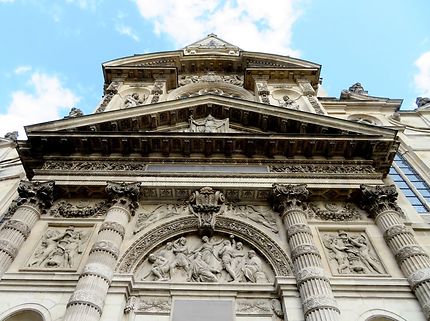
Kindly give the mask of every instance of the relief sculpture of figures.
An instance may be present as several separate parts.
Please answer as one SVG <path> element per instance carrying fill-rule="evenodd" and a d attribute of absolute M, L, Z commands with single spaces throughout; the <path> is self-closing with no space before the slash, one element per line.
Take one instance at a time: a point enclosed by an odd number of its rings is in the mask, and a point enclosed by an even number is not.
<path fill-rule="evenodd" d="M 83 246 L 88 236 L 81 231 L 76 231 L 74 227 L 72 226 L 66 228 L 64 232 L 59 231 L 59 229 L 48 229 L 33 257 L 28 265 L 29 267 L 50 268 L 74 268 L 78 261 L 77 259 L 82 255 L 83 250 Z"/>
<path fill-rule="evenodd" d="M 271 271 L 261 259 L 254 250 L 246 246 L 241 242 L 235 240 L 233 236 L 226 238 L 204 236 L 199 239 L 196 234 L 188 237 L 182 236 L 175 240 L 167 242 L 164 247 L 149 254 L 148 258 L 143 264 L 140 280 L 151 281 L 210 282 L 234 282 L 265 283 L 269 281 L 268 273 L 273 276 Z"/>
<path fill-rule="evenodd" d="M 126 96 L 124 100 L 124 107 L 126 108 L 135 107 L 142 104 L 146 101 L 147 97 L 146 95 L 143 95 L 143 97 L 140 97 L 138 93 L 135 92 L 135 93 Z"/>
<path fill-rule="evenodd" d="M 364 233 L 357 235 L 350 236 L 344 231 L 340 231 L 336 234 L 325 234 L 323 237 L 323 242 L 325 246 L 329 251 L 329 256 L 332 262 L 336 262 L 337 273 L 342 274 L 381 274 L 385 273 L 384 269 L 380 261 L 376 256 L 376 254 L 370 245 L 369 241 Z"/>
<path fill-rule="evenodd" d="M 276 220 L 274 214 L 270 209 L 265 211 L 261 210 L 257 207 L 248 205 L 230 205 L 227 214 L 236 215 L 243 218 L 248 219 L 258 224 L 262 225 L 271 231 L 276 234 L 280 232 L 279 231 Z"/>

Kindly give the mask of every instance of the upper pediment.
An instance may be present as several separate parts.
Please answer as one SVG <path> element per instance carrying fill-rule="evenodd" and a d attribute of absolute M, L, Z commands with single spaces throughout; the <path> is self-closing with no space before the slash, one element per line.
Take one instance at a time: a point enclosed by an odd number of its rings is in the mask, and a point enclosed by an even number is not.
<path fill-rule="evenodd" d="M 165 131 L 174 132 L 175 128 L 183 128 L 189 124 L 190 118 L 197 120 L 206 118 L 210 115 L 219 120 L 228 118 L 231 125 L 237 128 L 243 127 L 250 131 L 268 134 L 295 134 L 304 136 L 309 135 L 367 135 L 393 138 L 397 133 L 393 130 L 307 112 L 248 101 L 239 100 L 232 98 L 208 94 L 190 98 L 142 106 L 73 118 L 63 119 L 34 125 L 26 126 L 27 136 L 42 132 L 46 134 L 51 133 L 63 134 L 68 133 L 85 132 L 89 134 L 104 133 L 137 133 L 141 134 L 153 132 L 161 132 Z"/>

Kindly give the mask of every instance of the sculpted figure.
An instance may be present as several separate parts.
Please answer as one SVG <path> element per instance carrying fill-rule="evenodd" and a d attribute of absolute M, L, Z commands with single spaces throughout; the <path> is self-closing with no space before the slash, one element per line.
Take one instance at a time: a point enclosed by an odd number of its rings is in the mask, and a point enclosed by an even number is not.
<path fill-rule="evenodd" d="M 169 279 L 170 266 L 168 260 L 160 255 L 152 254 L 148 255 L 148 260 L 152 265 L 150 273 L 143 278 L 143 279 L 147 277 L 152 274 L 155 278 L 155 280 L 161 281 L 165 281 Z"/>
<path fill-rule="evenodd" d="M 189 280 L 191 276 L 191 275 L 189 259 L 188 260 L 189 250 L 187 244 L 187 239 L 184 237 L 180 237 L 180 238 L 173 242 L 173 253 L 175 254 L 175 258 L 171 266 L 171 269 L 177 268 L 181 268 L 187 272 L 187 276 Z"/>
<path fill-rule="evenodd" d="M 230 237 L 232 241 L 231 243 L 230 240 L 224 240 L 222 244 L 223 245 L 221 249 L 219 250 L 218 255 L 220 256 L 223 268 L 228 272 L 232 279 L 231 281 L 235 281 L 237 280 L 237 276 L 233 265 L 233 258 L 238 256 L 242 256 L 244 255 L 240 253 L 236 253 L 234 249 L 236 244 L 234 239 L 232 235 Z"/>
<path fill-rule="evenodd" d="M 253 283 L 257 283 L 257 281 L 259 277 L 264 276 L 264 272 L 262 272 L 262 263 L 260 258 L 256 255 L 255 251 L 251 250 L 249 251 L 248 252 L 248 258 L 245 262 L 243 268 L 243 273 L 245 277 L 245 279 Z"/>
<path fill-rule="evenodd" d="M 378 259 L 374 257 L 370 254 L 368 245 L 367 244 L 367 240 L 365 235 L 363 234 L 362 234 L 355 239 L 350 237 L 349 240 L 351 244 L 355 246 L 357 250 L 356 253 L 357 255 L 367 268 L 371 271 L 375 271 L 380 274 L 384 273 L 384 272 L 380 266 L 380 263 Z"/>
<path fill-rule="evenodd" d="M 330 250 L 331 250 L 334 255 L 334 258 L 337 262 L 338 267 L 337 268 L 339 274 L 345 273 L 345 270 L 349 271 L 349 269 L 348 252 L 347 254 L 348 249 L 343 243 L 340 239 L 336 238 L 326 237 L 324 240 L 324 245 Z"/>
<path fill-rule="evenodd" d="M 418 108 L 423 107 L 427 105 L 429 105 L 430 107 L 430 98 L 426 97 L 417 97 L 416 99 L 416 103 Z"/>
<path fill-rule="evenodd" d="M 207 263 L 202 259 L 202 254 L 201 252 L 197 252 L 191 262 L 191 280 L 199 282 L 217 282 L 218 280 L 214 273 L 218 273 L 220 271 L 212 270 L 211 269 Z"/>
<path fill-rule="evenodd" d="M 299 105 L 287 95 L 284 95 L 283 98 L 283 102 L 281 103 L 283 107 L 289 108 L 297 110 L 299 110 Z"/>
<path fill-rule="evenodd" d="M 202 239 L 202 244 L 200 247 L 193 251 L 193 253 L 201 253 L 201 259 L 213 270 L 218 272 L 215 273 L 220 273 L 219 268 L 215 267 L 219 261 L 214 252 L 214 247 L 221 244 L 224 240 L 217 241 L 219 242 L 214 241 L 212 242 L 209 238 L 208 236 L 203 236 Z"/>
<path fill-rule="evenodd" d="M 145 94 L 141 99 L 138 93 L 134 93 L 130 95 L 125 96 L 124 104 L 125 108 L 135 107 L 135 106 L 143 104 L 146 101 L 147 97 Z"/>

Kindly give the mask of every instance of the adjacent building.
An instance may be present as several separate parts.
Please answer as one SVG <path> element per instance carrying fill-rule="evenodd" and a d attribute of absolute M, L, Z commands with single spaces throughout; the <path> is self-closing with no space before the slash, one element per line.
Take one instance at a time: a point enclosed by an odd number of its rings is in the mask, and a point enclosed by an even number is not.
<path fill-rule="evenodd" d="M 371 96 L 359 82 L 342 92 L 339 98 L 319 97 L 321 65 L 281 55 L 245 51 L 211 34 L 181 50 L 130 56 L 103 63 L 104 95 L 94 114 L 84 115 L 75 107 L 65 119 L 27 126 L 27 141 L 17 141 L 13 135 L 0 142 L 1 159 L 0 176 L 0 208 L 5 213 L 0 231 L 0 320 L 69 321 L 226 320 L 347 321 L 422 321 L 430 319 L 430 272 L 428 215 L 430 210 L 429 167 L 430 99 L 419 97 L 416 111 L 399 111 L 402 100 Z"/>

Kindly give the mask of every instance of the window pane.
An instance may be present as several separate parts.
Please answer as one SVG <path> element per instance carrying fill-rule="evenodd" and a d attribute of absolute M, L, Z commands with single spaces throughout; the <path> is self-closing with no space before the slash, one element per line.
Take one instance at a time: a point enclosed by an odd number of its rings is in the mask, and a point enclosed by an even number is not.
<path fill-rule="evenodd" d="M 409 189 L 410 187 L 403 181 L 399 182 L 396 182 L 396 185 L 401 189 Z"/>
<path fill-rule="evenodd" d="M 426 208 L 423 206 L 414 206 L 414 207 L 417 211 L 419 213 L 426 213 L 428 212 Z"/>
<path fill-rule="evenodd" d="M 403 189 L 401 190 L 406 197 L 411 196 L 415 196 L 415 195 L 412 190 L 408 189 Z"/>
<path fill-rule="evenodd" d="M 396 174 L 398 175 L 394 175 L 390 174 L 390 176 L 393 180 L 394 181 L 396 182 L 403 181 L 403 179 L 400 175 Z"/>
<path fill-rule="evenodd" d="M 428 187 L 426 183 L 422 182 L 412 182 L 414 186 L 418 189 L 428 189 Z"/>
<path fill-rule="evenodd" d="M 423 181 L 422 178 L 417 175 L 413 174 L 408 174 L 406 175 L 409 180 L 414 182 L 417 181 Z"/>
<path fill-rule="evenodd" d="M 416 205 L 423 205 L 421 201 L 415 196 L 408 196 L 407 198 L 411 204 L 415 206 Z"/>

